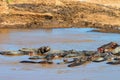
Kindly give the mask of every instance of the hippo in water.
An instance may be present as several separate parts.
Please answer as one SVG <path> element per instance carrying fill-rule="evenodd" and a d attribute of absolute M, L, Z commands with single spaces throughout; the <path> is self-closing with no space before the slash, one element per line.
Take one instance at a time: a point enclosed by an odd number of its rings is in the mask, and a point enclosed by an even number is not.
<path fill-rule="evenodd" d="M 39 64 L 53 64 L 53 62 L 51 61 L 41 61 L 37 62 L 33 61 L 20 61 L 20 63 L 26 63 Z"/>
<path fill-rule="evenodd" d="M 52 49 L 48 46 L 45 46 L 38 48 L 37 53 L 39 54 L 43 54 L 51 50 Z"/>
<path fill-rule="evenodd" d="M 100 58 L 96 58 L 96 59 L 92 61 L 95 62 L 102 62 L 106 60 L 106 59 L 102 57 L 98 57 Z"/>
<path fill-rule="evenodd" d="M 0 54 L 3 55 L 15 55 L 13 56 L 18 55 L 23 55 L 23 52 L 17 51 L 1 51 Z"/>
<path fill-rule="evenodd" d="M 97 48 L 98 52 L 102 53 L 109 52 L 110 52 L 114 49 L 119 46 L 118 44 L 114 42 L 110 42 L 110 43 L 100 46 L 102 47 Z"/>
<path fill-rule="evenodd" d="M 31 48 L 24 48 L 17 50 L 21 52 L 25 55 L 29 55 L 32 51 L 32 53 L 36 53 L 37 51 L 37 49 Z"/>
<path fill-rule="evenodd" d="M 85 63 L 86 63 L 87 59 L 86 57 L 82 56 L 83 57 L 76 58 L 75 57 L 73 61 L 75 61 L 67 66 L 69 67 L 73 67 L 81 65 Z"/>
<path fill-rule="evenodd" d="M 116 65 L 120 64 L 120 60 L 113 60 L 109 62 L 107 62 L 107 64 Z"/>

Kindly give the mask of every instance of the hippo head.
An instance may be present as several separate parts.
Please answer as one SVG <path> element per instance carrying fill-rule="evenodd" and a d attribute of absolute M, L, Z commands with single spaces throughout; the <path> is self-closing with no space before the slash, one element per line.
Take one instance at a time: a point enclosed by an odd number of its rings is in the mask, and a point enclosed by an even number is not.
<path fill-rule="evenodd" d="M 51 50 L 52 49 L 48 46 L 45 47 L 45 52 L 47 52 Z"/>

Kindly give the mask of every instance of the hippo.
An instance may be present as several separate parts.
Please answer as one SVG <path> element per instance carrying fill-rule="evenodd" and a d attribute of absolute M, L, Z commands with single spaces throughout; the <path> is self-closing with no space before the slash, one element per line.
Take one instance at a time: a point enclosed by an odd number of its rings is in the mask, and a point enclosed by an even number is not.
<path fill-rule="evenodd" d="M 93 60 L 93 62 L 101 62 L 106 61 L 106 59 L 102 57 L 98 57 L 97 59 Z"/>
<path fill-rule="evenodd" d="M 38 48 L 37 52 L 38 54 L 42 54 L 42 55 L 47 52 L 51 50 L 52 49 L 48 46 L 45 46 Z"/>
<path fill-rule="evenodd" d="M 120 60 L 120 57 L 115 57 L 114 60 Z"/>
<path fill-rule="evenodd" d="M 85 56 L 91 56 L 97 53 L 97 51 L 88 51 L 84 50 L 83 52 Z"/>
<path fill-rule="evenodd" d="M 59 54 L 47 54 L 44 59 L 48 60 L 57 59 L 61 57 Z"/>
<path fill-rule="evenodd" d="M 53 64 L 52 60 L 47 60 L 49 61 L 41 61 L 37 63 L 44 64 Z"/>
<path fill-rule="evenodd" d="M 72 67 L 79 66 L 85 63 L 87 61 L 81 61 L 83 62 L 77 61 L 79 62 L 73 62 L 73 63 L 68 65 L 68 67 Z"/>
<path fill-rule="evenodd" d="M 20 63 L 26 63 L 39 64 L 53 64 L 53 62 L 51 61 L 41 61 L 37 62 L 33 61 L 20 61 Z"/>
<path fill-rule="evenodd" d="M 116 55 L 120 55 L 120 46 L 118 47 L 117 47 L 111 52 Z"/>
<path fill-rule="evenodd" d="M 28 58 L 34 60 L 39 59 L 44 59 L 46 57 L 44 56 L 32 56 Z"/>
<path fill-rule="evenodd" d="M 20 63 L 35 63 L 35 64 L 39 62 L 31 61 L 20 61 Z"/>
<path fill-rule="evenodd" d="M 0 54 L 3 55 L 23 55 L 23 52 L 17 51 L 1 51 Z"/>
<path fill-rule="evenodd" d="M 87 59 L 86 59 L 82 57 L 78 58 L 74 58 L 74 62 L 68 65 L 68 67 L 73 67 L 81 65 L 85 63 L 86 63 Z"/>
<path fill-rule="evenodd" d="M 97 51 L 101 53 L 110 52 L 114 49 L 119 46 L 118 44 L 114 42 L 110 42 L 110 43 L 102 45 L 101 47 L 97 48 Z"/>
<path fill-rule="evenodd" d="M 114 61 L 107 62 L 107 64 L 116 65 L 120 64 L 120 60 L 112 60 Z"/>
<path fill-rule="evenodd" d="M 36 53 L 37 51 L 37 49 L 31 48 L 24 48 L 17 50 L 20 51 L 25 55 L 29 55 L 31 52 Z"/>
<path fill-rule="evenodd" d="M 63 57 L 67 58 L 76 57 L 79 55 L 75 54 L 67 54 L 67 55 Z"/>
<path fill-rule="evenodd" d="M 74 57 L 73 59 L 69 58 L 68 60 L 68 58 L 64 58 L 63 61 L 64 62 L 60 62 L 56 64 L 67 64 L 75 62 L 74 61 Z"/>

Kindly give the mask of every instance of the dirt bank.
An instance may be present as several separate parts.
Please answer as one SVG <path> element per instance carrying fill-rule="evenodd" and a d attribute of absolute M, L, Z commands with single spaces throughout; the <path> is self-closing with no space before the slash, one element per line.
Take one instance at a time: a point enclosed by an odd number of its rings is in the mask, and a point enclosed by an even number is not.
<path fill-rule="evenodd" d="M 37 0 L 33 2 L 34 1 L 26 1 L 26 2 L 21 0 L 21 1 L 16 2 L 14 1 L 8 5 L 4 2 L 0 2 L 1 3 L 0 6 L 1 11 L 0 14 L 0 28 L 38 28 L 61 28 L 80 27 L 89 27 L 106 29 L 107 28 L 116 30 L 117 28 L 117 31 L 120 26 L 120 9 L 115 7 L 107 6 L 104 5 L 80 1 L 68 0 L 57 0 L 49 1 L 51 0 L 43 1 L 44 0 L 37 1 Z"/>
<path fill-rule="evenodd" d="M 120 0 L 84 0 L 87 2 L 100 4 L 108 6 L 117 7 L 115 8 L 120 8 L 120 4 L 119 6 L 120 2 Z"/>

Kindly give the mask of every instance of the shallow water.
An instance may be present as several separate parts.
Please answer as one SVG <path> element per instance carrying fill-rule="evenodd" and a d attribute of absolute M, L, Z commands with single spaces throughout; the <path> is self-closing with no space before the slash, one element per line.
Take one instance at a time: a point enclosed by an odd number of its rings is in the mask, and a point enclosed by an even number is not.
<path fill-rule="evenodd" d="M 17 50 L 24 47 L 33 48 L 38 48 L 41 46 L 50 46 L 52 49 L 57 50 L 55 49 L 64 50 L 62 49 L 67 50 L 73 49 L 80 50 L 96 50 L 97 48 L 98 47 L 104 44 L 112 41 L 116 42 L 120 44 L 120 34 L 106 33 L 91 32 L 92 29 L 88 28 L 72 28 L 68 29 L 64 28 L 66 29 L 53 29 L 27 30 L 0 30 L 0 50 Z M 19 63 L 19 61 L 24 60 L 28 60 L 29 56 L 4 56 L 0 55 L 0 79 L 3 80 L 48 80 L 111 80 L 116 79 L 114 80 L 119 80 L 120 76 L 119 75 L 120 69 L 120 65 L 113 66 L 111 65 L 106 64 L 106 62 L 98 63 L 90 63 L 80 66 L 72 68 L 68 68 L 67 65 L 60 65 L 54 64 L 50 65 L 30 64 L 25 64 Z M 59 62 L 62 60 L 56 60 L 54 62 Z"/>
<path fill-rule="evenodd" d="M 100 33 L 94 32 L 89 32 L 93 29 L 87 28 L 78 28 L 80 29 L 75 28 L 71 28 L 69 29 L 51 29 L 43 30 L 45 29 L 39 30 L 4 30 L 6 31 L 2 30 L 2 33 L 0 29 L 0 39 L 1 37 L 0 44 L 0 50 L 17 50 L 24 47 L 35 48 L 39 48 L 41 46 L 49 46 L 53 49 L 57 49 L 61 50 L 65 49 L 69 50 L 67 49 L 85 50 L 94 50 L 101 45 L 105 43 L 111 42 L 112 41 L 116 41 L 114 42 L 120 43 L 120 38 L 119 34 Z"/>

